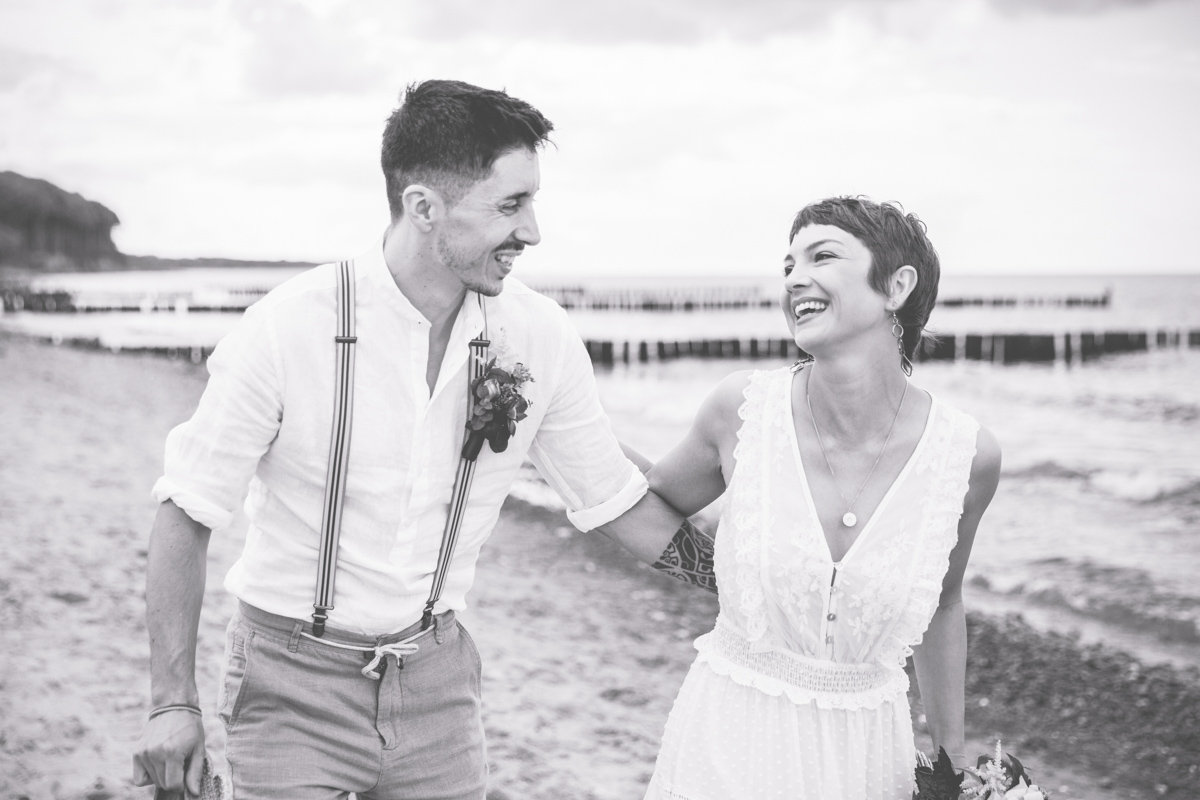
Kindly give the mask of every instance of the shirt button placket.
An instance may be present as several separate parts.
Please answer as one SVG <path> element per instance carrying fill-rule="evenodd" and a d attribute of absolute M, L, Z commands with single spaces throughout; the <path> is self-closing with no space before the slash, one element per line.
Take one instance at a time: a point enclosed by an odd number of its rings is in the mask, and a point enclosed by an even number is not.
<path fill-rule="evenodd" d="M 840 592 L 836 584 L 836 572 L 830 588 L 825 623 L 826 634 L 825 639 L 826 653 L 827 657 L 832 658 L 834 650 L 833 646 L 834 642 L 834 628 L 837 618 L 837 599 Z"/>

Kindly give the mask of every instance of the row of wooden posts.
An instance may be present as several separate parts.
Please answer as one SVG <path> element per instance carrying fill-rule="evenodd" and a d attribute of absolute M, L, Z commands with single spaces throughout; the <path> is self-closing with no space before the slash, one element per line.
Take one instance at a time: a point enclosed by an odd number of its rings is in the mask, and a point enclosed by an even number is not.
<path fill-rule="evenodd" d="M 1072 363 L 1089 360 L 1103 355 L 1182 347 L 1200 348 L 1200 330 L 1156 330 L 1158 331 L 1051 334 L 942 335 L 918 354 L 917 361 L 980 361 L 1000 364 L 1065 362 Z M 670 341 L 622 341 L 587 339 L 584 343 L 591 360 L 601 366 L 690 358 L 766 359 L 795 360 L 806 355 L 792 340 L 786 338 L 748 339 L 715 339 Z M 199 364 L 211 353 L 212 347 L 169 347 L 134 348 L 174 359 L 185 358 Z M 96 339 L 71 339 L 72 345 L 99 349 L 103 347 Z M 55 335 L 50 341 L 61 345 L 64 339 Z"/>
<path fill-rule="evenodd" d="M 969 360 L 1006 364 L 1029 362 L 1077 362 L 1108 354 L 1134 352 L 1158 348 L 1200 347 L 1200 330 L 1159 330 L 1132 332 L 1082 332 L 1051 334 L 975 334 L 943 335 L 932 341 L 918 355 L 917 361 L 946 361 Z M 789 338 L 751 339 L 713 339 L 670 341 L 644 341 L 584 340 L 587 351 L 593 363 L 607 366 L 622 363 L 661 361 L 683 358 L 781 359 L 788 360 L 801 358 L 805 353 Z"/>
<path fill-rule="evenodd" d="M 765 296 L 758 287 L 684 287 L 676 289 L 604 289 L 573 287 L 539 286 L 538 290 L 568 309 L 643 311 L 674 311 L 727 310 L 755 308 L 774 308 L 779 302 L 775 295 Z M 270 287 L 242 288 L 226 291 L 226 301 L 215 305 L 199 302 L 188 292 L 153 296 L 128 292 L 94 293 L 84 296 L 61 290 L 36 290 L 29 287 L 0 287 L 0 297 L 5 311 L 79 312 L 102 311 L 139 311 L 173 309 L 180 304 L 193 311 L 235 311 L 244 309 L 267 293 Z M 950 296 L 939 298 L 938 305 L 949 307 L 1009 307 L 1026 306 L 1107 307 L 1111 299 L 1111 290 L 1097 295 L 1033 297 L 999 296 Z"/>
<path fill-rule="evenodd" d="M 567 309 L 642 311 L 685 311 L 719 309 L 774 308 L 779 302 L 778 295 L 759 286 L 721 286 L 685 285 L 674 287 L 607 287 L 560 286 L 541 284 L 533 287 Z M 1087 295 L 1021 296 L 1010 295 L 996 296 L 948 295 L 939 298 L 936 304 L 948 307 L 1014 307 L 1023 306 L 1082 307 L 1103 308 L 1110 304 L 1112 296 L 1111 287 L 1099 293 Z"/>

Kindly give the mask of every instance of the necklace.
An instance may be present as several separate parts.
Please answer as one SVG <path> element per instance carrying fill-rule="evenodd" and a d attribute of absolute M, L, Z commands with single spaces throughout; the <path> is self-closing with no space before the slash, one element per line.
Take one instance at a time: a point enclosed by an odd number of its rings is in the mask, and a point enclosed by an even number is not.
<path fill-rule="evenodd" d="M 825 461 L 833 479 L 834 485 L 847 509 L 842 518 L 843 525 L 847 527 L 854 527 L 857 522 L 857 518 L 852 509 L 874 472 L 884 453 L 889 442 L 905 398 L 909 384 L 906 379 L 900 403 L 897 408 L 884 443 L 870 470 L 864 479 L 853 499 L 847 503 L 830 462 L 812 411 L 809 390 L 810 383 L 806 383 L 806 403 L 817 439 Z M 811 372 L 808 379 L 811 381 Z"/>

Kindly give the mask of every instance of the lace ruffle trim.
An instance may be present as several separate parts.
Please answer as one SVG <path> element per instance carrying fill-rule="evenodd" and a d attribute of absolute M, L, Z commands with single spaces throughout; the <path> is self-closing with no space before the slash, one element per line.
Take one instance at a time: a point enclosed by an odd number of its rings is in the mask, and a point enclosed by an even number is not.
<path fill-rule="evenodd" d="M 743 401 L 738 410 L 741 421 L 734 453 L 736 461 L 732 499 L 730 505 L 739 604 L 738 609 L 743 617 L 751 640 L 759 640 L 766 632 L 767 626 L 763 588 L 758 574 L 762 514 L 762 439 L 763 409 L 768 385 L 774 373 L 755 370 L 743 391 Z"/>
<path fill-rule="evenodd" d="M 889 635 L 897 653 L 897 663 L 902 666 L 920 643 L 940 601 L 942 583 L 949 566 L 949 556 L 958 540 L 958 523 L 962 514 L 976 448 L 977 421 L 956 409 L 940 406 L 942 417 L 935 432 L 940 440 L 928 452 L 940 462 L 930 465 L 941 477 L 930 490 L 920 538 L 922 551 L 914 561 L 917 568 L 909 601 Z"/>

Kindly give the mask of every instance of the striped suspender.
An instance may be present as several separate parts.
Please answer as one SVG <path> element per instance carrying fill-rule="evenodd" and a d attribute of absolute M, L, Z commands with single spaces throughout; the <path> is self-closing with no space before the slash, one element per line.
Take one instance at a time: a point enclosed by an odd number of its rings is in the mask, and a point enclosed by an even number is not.
<path fill-rule="evenodd" d="M 350 442 L 353 396 L 355 325 L 355 287 L 353 262 L 339 262 L 337 269 L 337 303 L 338 329 L 334 340 L 336 349 L 334 412 L 324 500 L 313 618 L 313 636 L 322 637 L 329 612 L 334 608 L 334 584 Z M 463 456 L 460 461 L 431 589 L 422 618 L 422 630 L 427 629 L 433 622 L 433 609 L 442 592 L 447 572 L 458 538 L 475 469 L 475 459 Z M 486 367 L 488 349 L 486 308 L 480 298 L 484 319 L 484 332 L 470 342 L 467 419 L 471 418 L 474 402 L 472 387 Z"/>
<path fill-rule="evenodd" d="M 319 637 L 323 635 L 328 611 L 333 608 L 337 553 L 341 525 L 352 420 L 355 346 L 355 286 L 353 261 L 342 261 L 337 266 L 337 334 L 334 339 L 336 352 L 334 411 L 322 517 L 320 547 L 318 557 L 318 573 L 314 603 L 313 634 Z"/>
<path fill-rule="evenodd" d="M 460 459 L 451 499 L 450 510 L 446 521 L 430 594 L 422 616 L 422 630 L 427 629 L 432 622 L 434 606 L 441 595 L 449 565 L 455 549 L 466 507 L 466 500 L 471 488 L 476 464 L 476 456 L 469 457 L 464 454 Z M 486 308 L 480 295 L 480 306 L 483 313 L 484 325 L 482 333 L 470 342 L 467 400 L 467 420 L 472 420 L 475 398 L 473 388 L 485 369 L 489 344 Z"/>

